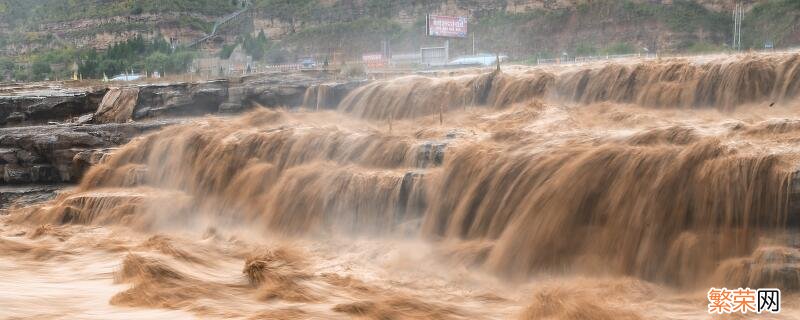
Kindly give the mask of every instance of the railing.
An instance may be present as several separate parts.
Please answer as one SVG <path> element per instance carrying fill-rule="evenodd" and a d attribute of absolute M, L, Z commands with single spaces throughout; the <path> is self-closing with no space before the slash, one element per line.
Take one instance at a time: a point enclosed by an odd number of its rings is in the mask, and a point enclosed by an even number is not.
<path fill-rule="evenodd" d="M 216 21 L 212 29 L 211 33 L 201 38 L 194 41 L 187 46 L 194 47 L 202 43 L 215 36 L 219 28 L 223 25 L 229 22 L 238 17 L 250 9 L 249 5 L 244 8 L 236 12 L 227 15 L 223 17 Z"/>
<path fill-rule="evenodd" d="M 537 65 L 562 64 L 575 64 L 596 61 L 612 60 L 616 60 L 636 58 L 650 59 L 658 57 L 653 54 L 621 54 L 619 55 L 611 55 L 591 56 L 573 57 L 569 57 L 546 59 L 537 59 Z"/>
<path fill-rule="evenodd" d="M 281 72 L 299 70 L 303 67 L 302 66 L 301 64 L 281 64 L 277 65 L 269 65 L 259 66 L 255 69 L 258 71 L 283 71 Z"/>
<path fill-rule="evenodd" d="M 566 64 L 576 64 L 595 61 L 599 61 L 616 60 L 638 58 L 643 59 L 668 58 L 704 58 L 702 57 L 713 58 L 722 55 L 751 54 L 795 54 L 800 53 L 800 47 L 791 47 L 787 48 L 738 51 L 712 52 L 690 54 L 685 53 L 673 54 L 633 54 L 615 55 L 597 56 L 575 57 L 544 59 L 537 59 L 537 65 Z"/>

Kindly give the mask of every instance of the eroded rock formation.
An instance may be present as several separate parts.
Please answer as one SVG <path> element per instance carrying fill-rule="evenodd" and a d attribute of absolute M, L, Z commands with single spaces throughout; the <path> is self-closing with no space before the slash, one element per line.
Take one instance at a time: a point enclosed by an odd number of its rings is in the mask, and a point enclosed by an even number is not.
<path fill-rule="evenodd" d="M 98 162 L 109 149 L 129 141 L 134 137 L 146 132 L 154 130 L 177 122 L 174 120 L 151 121 L 116 124 L 84 125 L 69 124 L 4 128 L 0 129 L 0 168 L 2 168 L 2 184 L 77 182 L 88 167 Z"/>
<path fill-rule="evenodd" d="M 29 123 L 45 123 L 49 121 L 59 121 L 95 111 L 106 93 L 106 89 L 86 88 L 81 91 L 64 92 L 43 90 L 10 95 L 4 95 L 0 90 L 0 125 L 9 125 Z"/>

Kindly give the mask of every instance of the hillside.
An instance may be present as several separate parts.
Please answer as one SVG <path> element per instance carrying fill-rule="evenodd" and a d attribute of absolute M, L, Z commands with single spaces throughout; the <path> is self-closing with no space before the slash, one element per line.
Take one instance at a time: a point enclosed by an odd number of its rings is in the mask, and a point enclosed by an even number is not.
<path fill-rule="evenodd" d="M 479 52 L 502 52 L 521 62 L 563 55 L 624 54 L 644 51 L 668 53 L 695 53 L 727 50 L 732 34 L 731 1 L 723 0 L 325 0 L 1 0 L 0 5 L 0 78 L 9 78 L 13 74 L 29 74 L 30 78 L 44 78 L 41 73 L 32 74 L 31 67 L 38 63 L 41 70 L 66 69 L 59 66 L 80 64 L 95 55 L 92 50 L 103 52 L 113 45 L 141 36 L 149 41 L 160 38 L 179 48 L 209 33 L 216 19 L 236 11 L 247 3 L 251 9 L 244 22 L 236 27 L 222 28 L 215 38 L 201 45 L 205 55 L 227 57 L 236 45 L 244 43 L 248 52 L 267 63 L 295 62 L 299 57 L 336 55 L 348 59 L 359 59 L 363 53 L 380 52 L 386 45 L 394 53 L 416 53 L 421 46 L 442 45 L 444 40 L 424 36 L 425 16 L 430 13 L 468 16 L 473 39 L 457 39 L 450 42 L 453 55 Z M 744 0 L 746 8 L 743 41 L 745 48 L 762 48 L 767 41 L 774 42 L 776 49 L 800 45 L 800 2 L 796 0 Z M 121 62 L 117 59 L 107 62 L 108 68 L 92 68 L 95 75 L 147 64 L 142 56 L 138 62 L 135 55 Z M 253 41 L 262 30 L 266 35 Z M 72 74 L 67 69 L 60 76 Z"/>
<path fill-rule="evenodd" d="M 240 4 L 238 0 L 86 0 L 2 0 L 0 4 L 0 47 L 5 48 L 7 54 L 22 54 L 41 49 L 49 49 L 67 44 L 103 49 L 115 42 L 126 40 L 138 34 L 151 35 L 157 32 L 169 38 L 186 41 L 199 37 L 209 31 L 215 19 L 236 10 Z"/>
<path fill-rule="evenodd" d="M 152 0 L 123 1 L 113 0 L 6 0 L 0 15 L 7 22 L 29 25 L 40 23 L 63 21 L 70 21 L 94 18 L 106 18 L 116 16 L 172 12 L 201 14 L 211 16 L 221 15 L 235 8 L 237 1 L 223 0 L 172 0 L 168 1 Z"/>
<path fill-rule="evenodd" d="M 424 38 L 424 16 L 428 13 L 469 16 L 470 28 L 475 32 L 477 51 L 502 51 L 518 58 L 529 56 L 551 56 L 567 52 L 571 54 L 586 54 L 616 52 L 632 52 L 644 48 L 666 52 L 695 52 L 724 50 L 732 35 L 731 1 L 719 0 L 699 1 L 677 0 L 668 1 L 652 0 L 503 0 L 499 1 L 463 0 L 422 1 L 409 0 L 315 1 L 305 0 L 293 2 L 294 6 L 280 5 L 281 0 L 259 0 L 256 29 L 266 29 L 274 37 L 287 39 L 295 47 L 306 53 L 333 48 L 355 55 L 359 51 L 378 51 L 382 41 L 389 40 L 395 50 L 412 51 L 424 44 L 441 44 L 440 40 Z M 788 47 L 800 43 L 798 24 L 800 13 L 800 2 L 792 0 L 744 1 L 747 9 L 743 40 L 746 47 L 759 48 L 768 40 L 773 40 L 778 47 Z M 472 50 L 472 39 L 451 42 L 456 52 L 466 53 Z"/>

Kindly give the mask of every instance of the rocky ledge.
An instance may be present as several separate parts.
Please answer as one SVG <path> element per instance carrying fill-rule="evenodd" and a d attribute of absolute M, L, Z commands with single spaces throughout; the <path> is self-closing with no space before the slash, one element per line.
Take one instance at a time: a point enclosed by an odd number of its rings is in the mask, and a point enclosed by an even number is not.
<path fill-rule="evenodd" d="M 50 197 L 58 190 L 78 182 L 89 167 L 101 161 L 106 154 L 137 136 L 173 124 L 187 121 L 187 117 L 226 113 L 235 113 L 258 107 L 286 107 L 335 108 L 348 92 L 362 85 L 363 81 L 337 81 L 326 75 L 312 75 L 299 72 L 254 75 L 240 78 L 208 81 L 149 84 L 116 83 L 112 86 L 92 86 L 76 87 L 77 83 L 11 84 L 0 85 L 0 211 L 14 202 L 37 201 Z"/>
<path fill-rule="evenodd" d="M 107 90 L 105 87 L 87 87 L 76 89 L 65 88 L 56 84 L 46 85 L 21 85 L 12 84 L 0 86 L 0 126 L 28 124 L 39 124 L 51 121 L 59 121 L 84 114 L 95 112 Z"/>
<path fill-rule="evenodd" d="M 351 90 L 363 84 L 363 81 L 337 81 L 325 75 L 312 76 L 302 73 L 284 74 L 262 74 L 230 79 L 190 82 L 144 84 L 115 83 L 111 86 L 67 88 L 57 83 L 40 85 L 0 85 L 0 126 L 21 125 L 31 125 L 69 121 L 84 123 L 106 123 L 155 118 L 195 116 L 219 113 L 237 113 L 257 106 L 270 107 L 299 107 L 308 101 L 311 92 L 314 106 L 334 107 Z M 325 99 L 324 103 L 317 103 L 318 98 Z M 324 97 L 318 92 L 325 92 Z"/>
<path fill-rule="evenodd" d="M 55 183 L 76 183 L 88 167 L 100 161 L 104 155 L 116 146 L 126 143 L 136 136 L 181 121 L 179 120 L 150 120 L 150 121 L 115 124 L 93 124 L 89 125 L 67 124 L 4 128 L 0 128 L 0 166 L 2 174 L 2 184 Z"/>

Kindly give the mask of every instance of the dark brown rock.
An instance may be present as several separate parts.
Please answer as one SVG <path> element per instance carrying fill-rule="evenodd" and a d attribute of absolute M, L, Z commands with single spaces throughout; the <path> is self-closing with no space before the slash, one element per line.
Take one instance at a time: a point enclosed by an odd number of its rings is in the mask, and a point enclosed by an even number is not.
<path fill-rule="evenodd" d="M 37 91 L 15 95 L 0 96 L 0 125 L 32 123 L 45 123 L 49 121 L 61 121 L 68 118 L 94 112 L 99 104 L 107 89 L 98 89 L 88 88 L 83 91 L 68 92 L 56 91 L 51 92 L 43 91 Z"/>
<path fill-rule="evenodd" d="M 69 187 L 69 185 L 61 184 L 28 184 L 26 185 L 0 186 L 0 214 L 3 214 L 5 210 L 15 206 L 24 206 L 30 204 L 42 202 L 51 199 L 61 190 Z"/>
<path fill-rule="evenodd" d="M 148 121 L 117 124 L 80 125 L 72 124 L 46 125 L 23 127 L 0 128 L 0 162 L 2 162 L 2 181 L 6 184 L 77 182 L 83 174 L 90 166 L 99 162 L 102 157 L 116 146 L 126 143 L 136 136 L 181 121 L 175 120 L 148 120 Z"/>
<path fill-rule="evenodd" d="M 223 80 L 199 83 L 184 83 L 147 86 L 139 88 L 139 97 L 133 112 L 133 119 L 153 118 L 163 116 L 194 116 L 217 113 L 221 103 L 227 99 L 227 90 L 228 82 Z"/>

